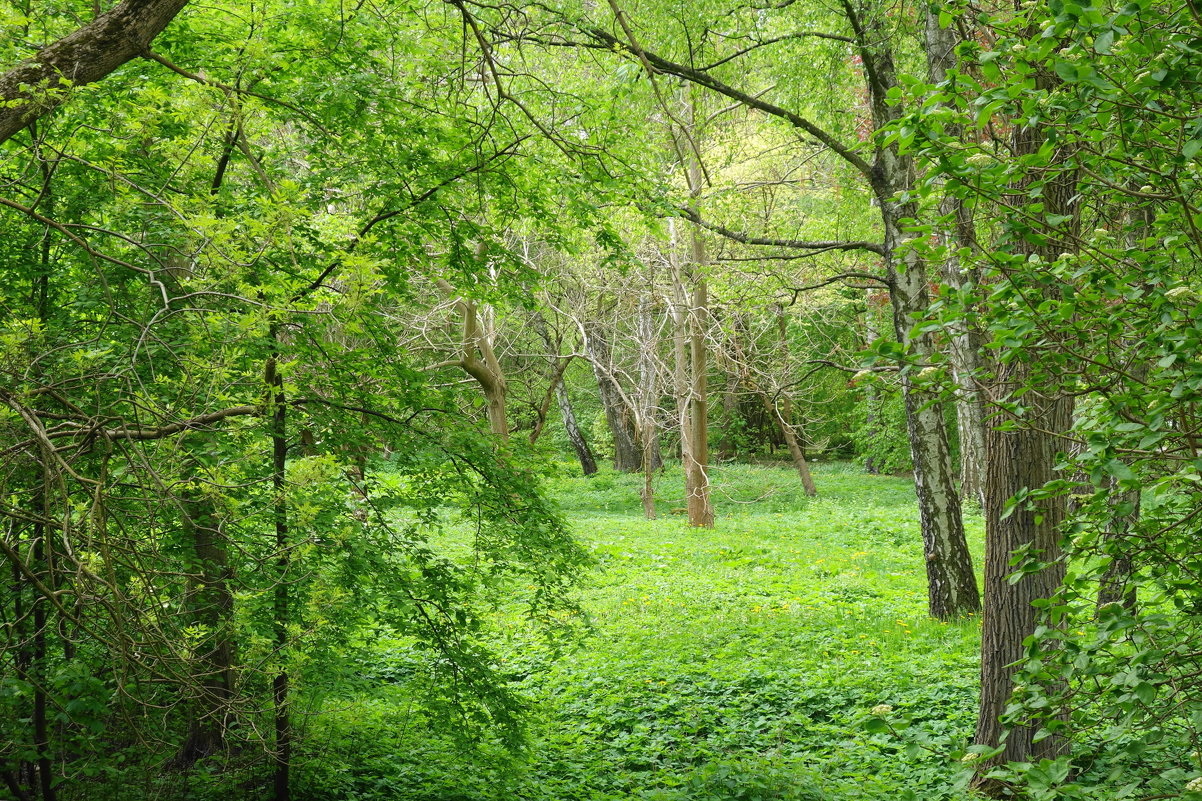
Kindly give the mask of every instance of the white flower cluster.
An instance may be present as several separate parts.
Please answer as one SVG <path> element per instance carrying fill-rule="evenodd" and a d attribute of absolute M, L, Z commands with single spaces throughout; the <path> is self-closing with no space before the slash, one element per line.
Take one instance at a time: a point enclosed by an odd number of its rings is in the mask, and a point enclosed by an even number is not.
<path fill-rule="evenodd" d="M 880 704 L 875 706 L 870 710 L 872 714 L 879 717 L 883 717 L 893 712 L 893 707 L 888 704 Z"/>
<path fill-rule="evenodd" d="M 1186 300 L 1193 299 L 1195 293 L 1190 287 L 1184 286 L 1179 286 L 1165 292 L 1165 297 L 1171 301 Z"/>
<path fill-rule="evenodd" d="M 1187 783 L 1184 788 L 1186 792 L 1202 793 L 1202 777 L 1196 777 Z"/>
<path fill-rule="evenodd" d="M 981 754 L 977 752 L 970 752 L 964 754 L 961 758 L 960 762 L 968 764 L 972 763 L 981 758 Z"/>
<path fill-rule="evenodd" d="M 985 153 L 976 153 L 969 156 L 966 160 L 967 164 L 974 167 L 981 167 L 990 164 L 993 160 L 991 156 Z"/>
<path fill-rule="evenodd" d="M 919 371 L 916 377 L 920 380 L 925 380 L 934 378 L 938 376 L 940 372 L 940 368 L 933 366 L 928 366 Z"/>

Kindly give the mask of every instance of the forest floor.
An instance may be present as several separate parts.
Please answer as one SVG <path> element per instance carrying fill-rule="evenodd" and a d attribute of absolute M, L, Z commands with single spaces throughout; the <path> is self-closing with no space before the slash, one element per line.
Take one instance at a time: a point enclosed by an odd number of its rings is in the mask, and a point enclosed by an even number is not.
<path fill-rule="evenodd" d="M 326 798 L 492 801 L 615 801 L 622 798 L 673 801 L 842 801 L 846 799 L 959 799 L 968 770 L 956 758 L 969 741 L 976 712 L 979 630 L 976 619 L 944 624 L 927 618 L 921 540 L 910 480 L 866 475 L 853 464 L 815 464 L 819 498 L 805 499 L 795 474 L 785 467 L 725 465 L 714 470 L 714 497 L 719 522 L 713 531 L 691 529 L 671 509 L 682 506 L 680 472 L 672 467 L 656 481 L 661 519 L 645 521 L 637 491 L 641 478 L 606 472 L 590 478 L 554 478 L 552 494 L 597 562 L 581 589 L 582 602 L 594 631 L 559 654 L 540 641 L 514 610 L 499 609 L 495 644 L 531 705 L 528 749 L 516 758 L 497 743 L 478 743 L 468 751 L 412 719 L 410 702 L 402 688 L 328 702 L 313 740 L 324 744 L 323 764 L 342 764 L 339 775 L 309 775 L 306 784 Z M 877 705 L 890 705 L 901 736 L 867 723 Z M 969 542 L 980 563 L 982 521 L 969 514 Z"/>

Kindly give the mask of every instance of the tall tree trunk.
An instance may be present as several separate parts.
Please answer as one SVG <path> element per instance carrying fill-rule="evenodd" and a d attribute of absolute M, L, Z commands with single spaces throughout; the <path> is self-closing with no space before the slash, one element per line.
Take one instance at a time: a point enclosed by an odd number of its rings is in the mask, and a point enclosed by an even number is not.
<path fill-rule="evenodd" d="M 1018 494 L 1038 489 L 1056 477 L 1055 465 L 1062 438 L 1072 425 L 1073 400 L 1055 388 L 1047 389 L 1048 377 L 1035 378 L 1032 367 L 1020 357 L 996 367 L 992 401 L 1003 402 L 1021 388 L 1025 414 L 1019 418 L 1008 412 L 1000 412 L 986 435 L 987 473 L 985 495 L 986 551 L 980 708 L 975 741 L 992 747 L 1000 743 L 1004 728 L 999 719 L 1013 690 L 1014 663 L 1027 654 L 1023 643 L 1035 630 L 1039 613 L 1031 602 L 1051 597 L 1063 582 L 1065 568 L 1058 542 L 1067 507 L 1064 496 L 1041 501 L 1030 510 L 1021 502 L 1006 516 L 1007 503 Z M 1077 181 L 1076 172 L 1064 166 L 1066 153 L 1057 153 L 1050 168 L 1062 170 L 1041 188 L 1046 213 L 1070 216 L 1070 230 L 1075 233 L 1078 217 L 1074 199 Z M 1034 742 L 1035 727 L 1018 725 L 1006 730 L 1005 749 L 997 760 L 1034 761 L 1057 754 L 1064 744 L 1057 736 Z M 1019 233 L 1009 245 L 1016 253 L 1039 256 L 1050 263 L 1072 241 L 1048 241 L 1037 247 Z M 1021 128 L 1016 123 L 1011 150 L 1016 158 L 1037 152 L 1045 142 L 1044 130 L 1037 127 Z M 1015 571 L 1010 562 L 1014 550 L 1031 548 L 1046 567 L 1012 584 L 1007 577 Z M 1015 204 L 1025 203 L 1030 178 L 1025 178 L 1012 189 Z M 988 792 L 1001 792 L 986 781 L 981 788 Z M 1036 83 L 1055 80 L 1043 74 Z"/>
<path fill-rule="evenodd" d="M 967 547 L 942 407 L 935 394 L 918 385 L 910 370 L 903 370 L 901 377 L 927 568 L 929 614 L 943 620 L 979 610 L 980 600 L 970 554 Z M 925 315 L 930 302 L 927 264 L 912 248 L 905 248 L 902 219 L 919 219 L 917 203 L 903 196 L 916 185 L 916 170 L 911 156 L 899 153 L 895 144 L 877 147 L 871 170 L 866 174 L 880 208 L 884 238 L 885 265 L 893 314 L 894 332 L 913 364 L 933 365 L 936 348 L 932 334 L 913 330 Z M 863 65 L 875 129 L 882 130 L 894 122 L 902 110 L 890 102 L 889 91 L 898 85 L 887 20 L 879 7 L 864 12 L 847 0 L 841 2 L 853 30 Z"/>
<path fill-rule="evenodd" d="M 637 445 L 632 415 L 614 376 L 609 344 L 604 337 L 601 326 L 587 322 L 584 326 L 585 338 L 585 349 L 597 380 L 601 402 L 614 443 L 614 468 L 621 472 L 636 472 L 642 468 L 642 455 Z"/>
<path fill-rule="evenodd" d="M 1004 729 L 1000 721 L 1013 689 L 1014 664 L 1026 656 L 1025 640 L 1034 632 L 1039 612 L 1031 602 L 1052 596 L 1065 578 L 1058 542 L 1059 528 L 1065 517 L 1064 499 L 1043 500 L 1030 510 L 1021 502 L 1006 516 L 1007 501 L 1020 493 L 1039 488 L 1057 476 L 1053 468 L 1059 442 L 1046 432 L 1066 432 L 1071 423 L 1072 399 L 1030 391 L 1022 397 L 1029 414 L 1021 420 L 1003 418 L 1016 425 L 1012 430 L 1002 430 L 996 424 L 987 431 L 986 527 L 985 598 L 982 633 L 981 698 L 975 741 L 988 746 L 998 746 Z M 1006 731 L 1005 750 L 996 761 L 1034 761 L 1055 754 L 1060 746 L 1056 737 L 1034 742 L 1035 727 L 1019 725 Z M 1009 577 L 1016 569 L 1009 563 L 1014 550 L 1033 547 L 1037 558 L 1049 565 L 1011 584 Z M 1024 365 L 1007 365 L 1000 369 L 1001 391 L 1026 385 L 1029 375 Z"/>
<path fill-rule="evenodd" d="M 679 305 L 687 301 L 687 313 L 683 319 L 677 318 L 678 338 L 687 336 L 688 366 L 683 364 L 683 354 L 678 347 L 678 391 L 686 390 L 681 413 L 682 464 L 685 475 L 686 505 L 690 526 L 712 528 L 716 519 L 710 495 L 708 427 L 708 330 L 708 299 L 707 278 L 710 262 L 703 231 L 698 224 L 689 227 L 689 277 L 692 287 L 690 292 L 678 266 L 672 271 Z M 672 128 L 676 153 L 682 159 L 689 195 L 689 209 L 695 220 L 699 218 L 699 201 L 704 189 L 704 177 L 698 141 L 699 133 L 695 101 L 686 91 L 684 98 L 682 128 Z M 680 326 L 687 325 L 687 334 Z"/>
<path fill-rule="evenodd" d="M 965 536 L 942 406 L 933 393 L 917 384 L 912 371 L 902 371 L 901 378 L 920 514 L 928 585 L 928 610 L 934 618 L 947 619 L 979 610 L 981 601 Z M 903 263 L 891 255 L 887 264 L 895 334 L 918 364 L 929 364 L 936 352 L 930 333 L 913 333 L 914 325 L 925 313 L 929 300 L 925 264 L 910 249 Z M 916 217 L 916 209 L 895 203 L 891 193 L 882 200 L 888 254 L 896 253 L 902 237 L 899 221 L 902 217 Z"/>
<path fill-rule="evenodd" d="M 981 334 L 968 318 L 952 323 L 948 335 L 948 352 L 956 385 L 956 408 L 960 450 L 960 496 L 984 505 L 985 413 L 983 400 L 976 382 L 982 371 Z M 980 284 L 980 272 L 972 266 L 966 269 L 959 253 L 961 249 L 974 247 L 976 240 L 971 211 L 964 200 L 946 192 L 940 203 L 940 216 L 951 221 L 943 225 L 939 235 L 947 251 L 942 266 L 943 280 L 949 288 L 962 296 Z M 927 9 L 925 30 L 928 77 L 932 84 L 940 84 L 957 64 L 955 50 L 959 37 L 954 27 L 940 27 L 938 9 Z M 959 138 L 963 131 L 958 127 L 948 130 L 948 135 Z"/>

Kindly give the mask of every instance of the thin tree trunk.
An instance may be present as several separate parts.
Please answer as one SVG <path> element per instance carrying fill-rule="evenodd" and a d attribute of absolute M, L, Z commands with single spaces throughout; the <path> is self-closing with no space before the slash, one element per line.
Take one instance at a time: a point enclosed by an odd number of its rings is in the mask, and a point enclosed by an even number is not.
<path fill-rule="evenodd" d="M 915 487 L 918 498 L 928 584 L 928 602 L 930 614 L 937 619 L 947 619 L 978 611 L 980 607 L 980 597 L 964 531 L 942 406 L 931 392 L 917 385 L 911 371 L 902 371 L 901 379 L 914 471 Z M 929 333 L 912 334 L 914 323 L 924 315 L 929 301 L 925 264 L 909 250 L 904 265 L 891 257 L 888 264 L 895 335 L 918 363 L 930 363 L 935 353 L 934 343 Z M 896 205 L 891 196 L 881 202 L 890 206 L 881 211 L 885 221 L 887 252 L 896 253 L 902 237 L 899 219 L 914 216 L 917 210 Z"/>
<path fill-rule="evenodd" d="M 791 416 L 788 411 L 779 409 L 767 392 L 760 393 L 766 411 L 772 418 L 776 424 L 789 451 L 794 465 L 802 482 L 805 494 L 810 497 L 817 497 L 817 491 L 804 454 L 792 425 L 788 421 L 786 415 Z M 789 403 L 786 397 L 782 405 Z"/>
<path fill-rule="evenodd" d="M 639 299 L 638 324 L 638 337 L 640 350 L 638 402 L 639 406 L 640 440 L 644 480 L 641 495 L 646 519 L 653 520 L 657 517 L 654 494 L 653 475 L 662 462 L 655 416 L 655 410 L 658 404 L 658 372 L 655 358 L 658 343 L 651 306 L 653 288 L 649 287 L 647 292 Z"/>
<path fill-rule="evenodd" d="M 290 801 L 290 774 L 292 743 L 288 671 L 283 665 L 287 658 L 288 626 L 290 619 L 290 602 L 288 588 L 290 580 L 290 562 L 288 516 L 285 480 L 287 453 L 287 409 L 282 377 L 277 370 L 277 357 L 273 351 L 266 364 L 265 379 L 270 399 L 271 416 L 273 515 L 275 533 L 276 571 L 273 605 L 273 618 L 276 653 L 281 665 L 273 680 L 274 726 L 275 741 L 273 789 L 273 801 Z M 278 333 L 273 325 L 271 335 L 273 342 L 278 342 Z"/>
<path fill-rule="evenodd" d="M 880 426 L 881 411 L 879 394 L 876 385 L 869 380 L 864 387 L 865 411 L 864 423 L 870 437 L 874 438 Z M 878 337 L 877 322 L 872 304 L 873 292 L 869 290 L 865 294 L 864 337 L 866 346 L 871 345 Z M 871 453 L 865 458 L 865 470 L 868 474 L 877 475 L 881 471 Z"/>

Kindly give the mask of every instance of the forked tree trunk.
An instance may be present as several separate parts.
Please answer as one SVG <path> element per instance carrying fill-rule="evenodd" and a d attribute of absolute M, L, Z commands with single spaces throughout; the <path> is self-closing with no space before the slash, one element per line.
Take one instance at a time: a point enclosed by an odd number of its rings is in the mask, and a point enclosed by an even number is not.
<path fill-rule="evenodd" d="M 446 296 L 454 299 L 455 308 L 461 312 L 463 318 L 459 358 L 438 366 L 458 366 L 474 379 L 480 387 L 485 399 L 486 414 L 491 432 L 503 441 L 508 441 L 509 429 L 507 414 L 507 382 L 494 348 L 495 332 L 490 308 L 481 308 L 475 301 L 459 295 L 451 284 L 440 278 L 436 283 Z"/>

